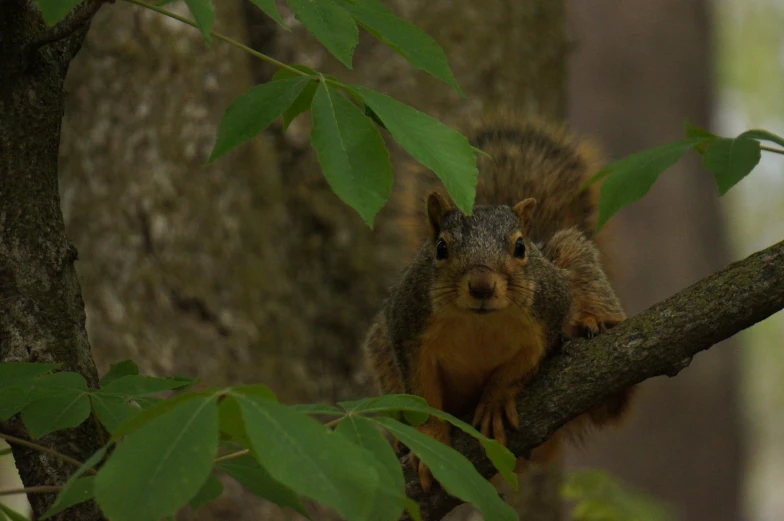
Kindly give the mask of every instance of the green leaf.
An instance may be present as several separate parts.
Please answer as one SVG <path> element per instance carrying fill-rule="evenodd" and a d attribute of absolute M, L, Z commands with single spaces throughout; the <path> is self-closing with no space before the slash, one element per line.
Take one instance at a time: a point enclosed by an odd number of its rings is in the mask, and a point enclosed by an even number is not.
<path fill-rule="evenodd" d="M 223 401 L 237 400 L 241 410 L 245 428 L 253 451 L 273 478 L 296 492 L 334 509 L 349 521 L 364 520 L 373 509 L 373 501 L 380 484 L 372 454 L 356 446 L 306 415 L 272 401 L 258 397 L 234 394 Z"/>
<path fill-rule="evenodd" d="M 392 185 L 391 163 L 382 136 L 374 124 L 352 103 L 338 91 L 322 82 L 318 86 L 311 108 L 313 123 L 311 142 L 316 151 L 325 177 L 336 194 L 359 213 L 365 222 L 372 228 L 374 217 L 383 206 L 390 194 Z"/>
<path fill-rule="evenodd" d="M 702 156 L 708 147 L 718 136 L 709 131 L 694 124 L 687 118 L 684 123 L 684 132 L 686 138 L 705 138 L 705 141 L 695 146 L 694 150 Z"/>
<path fill-rule="evenodd" d="M 0 450 L 0 457 L 10 455 L 12 454 L 12 450 L 9 446 L 9 448 L 3 449 Z"/>
<path fill-rule="evenodd" d="M 744 132 L 738 136 L 738 139 L 744 138 L 748 138 L 772 142 L 784 147 L 784 138 L 765 130 L 754 129 Z"/>
<path fill-rule="evenodd" d="M 293 78 L 297 77 L 301 77 L 303 75 L 297 74 L 286 68 L 279 68 L 273 75 L 272 79 L 275 81 L 283 79 Z M 319 73 L 313 69 L 301 64 L 294 64 L 289 66 L 297 70 L 302 72 L 312 77 L 319 77 Z"/>
<path fill-rule="evenodd" d="M 284 132 L 287 129 L 292 121 L 303 112 L 310 108 L 314 94 L 318 85 L 318 81 L 310 81 L 295 100 L 283 113 L 282 119 Z M 291 77 L 296 77 L 297 75 L 286 69 L 280 68 L 273 76 L 273 80 L 276 80 Z M 317 72 L 303 65 L 292 65 L 292 67 L 313 76 L 318 76 Z"/>
<path fill-rule="evenodd" d="M 102 461 L 108 450 L 108 445 L 100 448 L 78 468 L 76 472 L 70 476 L 65 486 L 68 486 L 71 482 L 76 480 L 99 464 Z"/>
<path fill-rule="evenodd" d="M 138 414 L 125 421 L 118 426 L 112 437 L 112 441 L 116 441 L 123 436 L 143 426 L 174 409 L 184 403 L 195 400 L 199 400 L 211 397 L 217 397 L 218 393 L 215 389 L 209 389 L 204 391 L 192 392 L 178 395 L 172 398 L 161 400 L 151 405 Z"/>
<path fill-rule="evenodd" d="M 590 469 L 579 469 L 568 473 L 564 481 L 561 490 L 561 495 L 566 499 L 577 502 L 570 517 L 576 521 L 603 521 L 612 520 L 657 521 L 674 521 L 676 518 L 670 505 L 655 500 L 644 494 L 630 488 L 603 471 Z"/>
<path fill-rule="evenodd" d="M 36 377 L 59 367 L 62 364 L 47 364 L 16 362 L 0 363 L 0 421 L 6 420 L 20 411 L 34 399 L 34 392 L 39 381 Z M 57 394 L 56 390 L 44 394 Z M 39 396 L 43 397 L 39 391 Z"/>
<path fill-rule="evenodd" d="M 56 430 L 75 427 L 81 424 L 90 415 L 90 402 L 88 396 L 89 391 L 85 380 L 80 374 L 71 372 L 59 372 L 39 378 L 36 384 L 36 388 L 33 392 L 34 400 L 21 411 L 21 418 L 32 438 L 37 439 Z"/>
<path fill-rule="evenodd" d="M 102 387 L 96 394 L 107 396 L 128 397 L 136 397 L 184 387 L 191 384 L 190 382 L 177 379 L 165 379 L 147 376 L 133 375 L 128 375 L 114 380 Z"/>
<path fill-rule="evenodd" d="M 0 364 L 0 387 L 8 387 L 16 384 L 20 382 L 32 381 L 35 377 L 51 371 L 59 367 L 61 364 L 28 363 L 24 362 L 6 362 Z"/>
<path fill-rule="evenodd" d="M 98 473 L 95 483 L 95 495 L 102 512 L 114 521 L 156 521 L 162 517 L 173 514 L 197 494 L 207 479 L 212 468 L 218 445 L 218 424 L 217 393 L 207 395 L 180 402 L 176 406 L 128 434 L 111 455 Z"/>
<path fill-rule="evenodd" d="M 0 516 L 5 515 L 9 521 L 29 521 L 27 518 L 0 502 Z"/>
<path fill-rule="evenodd" d="M 687 118 L 684 123 L 684 132 L 686 138 L 711 138 L 709 139 L 719 137 L 707 130 L 694 124 Z"/>
<path fill-rule="evenodd" d="M 208 160 L 209 163 L 257 135 L 273 122 L 283 111 L 291 105 L 310 80 L 310 77 L 296 77 L 275 81 L 253 87 L 235 98 L 222 117 L 220 122 L 216 143 Z"/>
<path fill-rule="evenodd" d="M 211 0 L 185 0 L 186 4 L 193 15 L 195 22 L 205 39 L 206 45 L 211 46 L 211 32 L 215 18 L 215 14 Z"/>
<path fill-rule="evenodd" d="M 59 494 L 54 504 L 46 514 L 44 519 L 56 513 L 51 511 L 60 501 L 60 496 L 66 495 L 70 498 L 82 496 L 77 492 L 85 487 L 84 483 L 78 484 L 84 474 L 92 469 L 102 461 L 108 449 L 108 445 L 99 449 L 69 477 Z M 94 497 L 94 481 L 90 481 L 90 497 Z"/>
<path fill-rule="evenodd" d="M 294 491 L 277 481 L 250 455 L 245 455 L 241 457 L 221 462 L 216 467 L 225 472 L 245 487 L 250 492 L 262 498 L 270 501 L 283 508 L 289 508 L 310 519 L 302 501 Z"/>
<path fill-rule="evenodd" d="M 311 107 L 313 98 L 318 86 L 318 82 L 314 81 L 310 81 L 294 101 L 283 113 L 282 118 L 284 131 L 289 128 L 290 123 L 300 115 Z"/>
<path fill-rule="evenodd" d="M 751 172 L 758 163 L 761 157 L 760 145 L 758 141 L 748 138 L 719 138 L 714 141 L 704 153 L 703 166 L 713 174 L 720 194 L 723 195 L 731 188 Z"/>
<path fill-rule="evenodd" d="M 587 185 L 606 177 L 600 189 L 598 202 L 599 206 L 599 213 L 597 227 L 597 232 L 606 221 L 622 208 L 631 204 L 644 196 L 662 173 L 677 162 L 690 149 L 708 140 L 704 137 L 695 137 L 665 144 L 661 146 L 635 153 L 604 168 L 585 184 Z"/>
<path fill-rule="evenodd" d="M 266 14 L 286 30 L 289 31 L 291 30 L 285 24 L 278 10 L 274 0 L 250 0 L 252 4 L 253 4 Z"/>
<path fill-rule="evenodd" d="M 347 68 L 352 69 L 352 57 L 354 49 L 358 42 L 358 31 L 353 18 L 348 12 L 332 0 L 287 0 L 288 4 L 294 12 L 296 19 L 301 22 L 304 27 L 323 44 L 325 48 L 342 62 Z"/>
<path fill-rule="evenodd" d="M 380 41 L 402 56 L 415 68 L 426 72 L 443 81 L 460 93 L 463 94 L 450 68 L 444 51 L 432 37 L 414 25 L 396 16 L 384 4 L 377 0 L 361 0 L 357 1 L 343 0 L 338 0 L 339 4 L 351 14 L 359 23 L 363 27 Z"/>
<path fill-rule="evenodd" d="M 435 119 L 420 112 L 383 94 L 358 86 L 351 87 L 359 93 L 366 104 L 377 114 L 393 137 L 408 153 L 425 166 L 431 169 L 442 181 L 458 208 L 469 216 L 473 206 L 478 174 L 475 155 L 467 139 L 458 132 L 448 127 Z"/>
<path fill-rule="evenodd" d="M 42 517 L 42 521 L 75 505 L 82 503 L 94 497 L 94 476 L 87 476 L 68 482 L 58 494 L 53 504 Z"/>
<path fill-rule="evenodd" d="M 467 434 L 478 440 L 485 450 L 486 454 L 505 480 L 517 490 L 518 484 L 517 476 L 514 472 L 516 457 L 507 449 L 494 440 L 486 437 L 469 424 L 441 410 L 430 407 L 422 397 L 413 395 L 386 395 L 350 402 L 342 402 L 338 404 L 350 414 L 370 414 L 374 413 L 387 415 L 400 411 L 406 413 L 406 420 L 415 425 L 424 423 L 430 415 L 449 422 Z"/>
<path fill-rule="evenodd" d="M 348 416 L 338 424 L 335 432 L 345 437 L 353 443 L 367 450 L 375 455 L 377 465 L 376 469 L 379 475 L 381 487 L 374 498 L 374 511 L 366 518 L 380 521 L 384 520 L 395 521 L 400 517 L 404 509 L 402 501 L 405 496 L 405 480 L 403 475 L 402 468 L 389 443 L 368 419 L 360 416 Z"/>
<path fill-rule="evenodd" d="M 472 504 L 483 514 L 484 519 L 516 521 L 518 517 L 514 510 L 501 499 L 493 486 L 479 474 L 467 458 L 450 447 L 425 435 L 414 428 L 387 417 L 374 417 L 370 419 L 382 426 L 419 457 L 422 462 L 429 468 L 435 478 L 444 488 L 447 493 Z"/>
<path fill-rule="evenodd" d="M 37 0 L 38 5 L 42 12 L 43 18 L 46 24 L 51 27 L 63 19 L 79 4 L 81 0 Z"/>
<path fill-rule="evenodd" d="M 207 479 L 195 496 L 189 502 L 190 507 L 194 509 L 198 509 L 221 496 L 223 492 L 224 488 L 222 483 L 214 474 L 210 473 L 207 478 Z"/>
<path fill-rule="evenodd" d="M 93 411 L 101 423 L 107 430 L 110 434 L 114 434 L 119 426 L 128 419 L 140 413 L 141 409 L 130 404 L 125 399 L 117 397 L 100 395 L 96 393 L 89 396 Z"/>
<path fill-rule="evenodd" d="M 320 415 L 343 416 L 344 412 L 336 407 L 328 404 L 298 404 L 290 406 L 294 410 L 307 414 Z"/>
<path fill-rule="evenodd" d="M 135 375 L 139 375 L 139 368 L 135 362 L 131 360 L 125 360 L 111 365 L 109 371 L 101 378 L 99 383 L 102 388 L 115 380 L 125 376 Z"/>

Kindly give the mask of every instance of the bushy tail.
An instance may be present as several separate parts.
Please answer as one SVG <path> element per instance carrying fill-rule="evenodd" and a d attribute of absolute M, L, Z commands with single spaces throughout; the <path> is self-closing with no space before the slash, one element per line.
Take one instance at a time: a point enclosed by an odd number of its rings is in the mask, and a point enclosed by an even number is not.
<path fill-rule="evenodd" d="M 537 202 L 530 238 L 539 243 L 546 243 L 559 230 L 575 226 L 588 237 L 593 239 L 597 217 L 596 206 L 599 186 L 593 185 L 583 192 L 578 192 L 583 183 L 592 177 L 601 167 L 600 155 L 595 147 L 588 142 L 575 139 L 560 126 L 542 120 L 519 118 L 501 112 L 488 115 L 477 121 L 466 122 L 460 129 L 473 146 L 490 154 L 490 158 L 480 154 L 478 162 L 479 174 L 475 205 L 507 204 L 511 206 L 528 197 L 534 197 Z M 406 234 L 404 240 L 413 251 L 420 246 L 425 235 L 424 198 L 428 192 L 435 190 L 447 195 L 443 186 L 432 173 L 417 165 L 409 164 L 399 177 L 402 185 L 396 197 L 399 214 L 397 220 L 398 228 Z"/>

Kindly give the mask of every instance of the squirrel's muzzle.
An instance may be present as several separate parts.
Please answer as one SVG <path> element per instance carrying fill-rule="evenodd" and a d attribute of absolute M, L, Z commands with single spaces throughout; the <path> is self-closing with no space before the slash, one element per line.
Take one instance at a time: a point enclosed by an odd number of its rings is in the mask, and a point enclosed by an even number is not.
<path fill-rule="evenodd" d="M 498 273 L 485 266 L 477 266 L 472 268 L 466 273 L 465 282 L 468 295 L 473 302 L 469 307 L 473 310 L 491 310 L 496 307 L 492 303 L 498 295 L 499 291 L 499 286 L 501 281 Z"/>

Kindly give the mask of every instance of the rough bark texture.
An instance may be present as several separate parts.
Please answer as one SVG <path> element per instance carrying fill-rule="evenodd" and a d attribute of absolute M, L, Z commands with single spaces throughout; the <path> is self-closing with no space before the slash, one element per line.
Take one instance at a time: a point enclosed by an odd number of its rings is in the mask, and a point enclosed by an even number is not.
<path fill-rule="evenodd" d="M 47 31 L 37 10 L 27 0 L 7 0 L 0 3 L 0 120 L 0 361 L 58 362 L 64 369 L 81 373 L 91 386 L 98 383 L 85 328 L 85 316 L 81 293 L 74 266 L 78 253 L 66 236 L 58 191 L 58 149 L 65 93 L 63 83 L 70 62 L 82 43 L 87 27 L 81 26 L 68 36 L 69 30 Z M 23 447 L 13 446 L 13 455 L 25 486 L 63 484 L 73 471 L 71 465 Z M 83 461 L 99 447 L 97 428 L 91 421 L 79 427 L 47 436 L 39 442 Z M 87 521 L 103 518 L 94 504 L 90 502 L 51 519 Z M 34 514 L 40 517 L 54 499 L 54 494 L 37 494 L 30 497 Z M 20 421 L 10 421 L 0 425 L 2 431 L 19 436 L 26 436 Z M 41 38 L 57 41 L 49 45 L 37 46 L 34 41 Z M 86 4 L 83 8 L 87 20 L 93 7 Z"/>
<path fill-rule="evenodd" d="M 519 431 L 510 435 L 508 446 L 513 453 L 520 456 L 545 441 L 555 430 L 605 396 L 650 378 L 661 375 L 674 376 L 689 365 L 695 355 L 784 308 L 784 242 L 780 242 L 722 270 L 630 319 L 609 332 L 591 340 L 576 340 L 566 345 L 562 353 L 548 358 L 518 401 L 518 412 L 523 420 Z M 416 477 L 410 471 L 407 475 L 408 495 L 420 503 L 423 520 L 438 520 L 460 502 L 440 491 L 426 496 L 422 493 Z M 453 440 L 454 446 L 473 461 L 481 473 L 488 477 L 494 474 L 492 465 L 483 455 L 481 447 L 471 438 L 460 431 Z"/>
<path fill-rule="evenodd" d="M 712 4 L 704 0 L 685 0 L 681 2 L 634 0 L 619 3 L 612 0 L 576 1 L 569 2 L 569 31 L 575 45 L 570 65 L 570 122 L 575 130 L 597 138 L 612 159 L 683 137 L 683 118 L 709 126 L 714 102 Z M 741 518 L 740 500 L 743 475 L 741 414 L 742 406 L 739 390 L 740 361 L 739 339 L 732 339 L 722 348 L 698 359 L 675 380 L 655 378 L 641 386 L 630 419 L 619 429 L 608 429 L 591 437 L 590 442 L 567 458 L 568 464 L 604 468 L 625 481 L 674 506 L 684 520 L 734 521 Z M 725 266 L 732 258 L 727 242 L 723 216 L 712 176 L 700 166 L 696 154 L 692 154 L 664 174 L 644 199 L 624 210 L 611 221 L 613 231 L 609 254 L 616 273 L 614 285 L 630 316 Z"/>

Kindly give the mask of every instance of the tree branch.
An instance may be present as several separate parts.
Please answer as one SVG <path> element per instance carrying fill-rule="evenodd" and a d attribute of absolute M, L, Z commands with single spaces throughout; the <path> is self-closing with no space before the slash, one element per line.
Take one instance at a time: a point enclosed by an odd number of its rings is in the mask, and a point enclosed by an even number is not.
<path fill-rule="evenodd" d="M 607 333 L 591 340 L 583 339 L 571 341 L 562 352 L 549 357 L 519 399 L 518 410 L 521 420 L 520 431 L 509 433 L 508 447 L 516 456 L 524 455 L 548 439 L 554 431 L 592 406 L 604 397 L 655 376 L 664 375 L 673 376 L 689 365 L 694 355 L 765 319 L 784 307 L 784 242 L 781 242 L 731 265 L 628 320 Z M 423 521 L 434 521 L 440 519 L 463 501 L 449 496 L 440 488 L 424 495 L 414 473 L 406 466 L 407 495 L 420 504 Z M 482 475 L 488 478 L 495 474 L 494 468 L 473 439 L 461 432 L 454 432 L 453 446 L 470 459 Z"/>
<path fill-rule="evenodd" d="M 77 6 L 62 20 L 52 27 L 42 32 L 28 45 L 28 49 L 32 50 L 47 44 L 61 40 L 73 34 L 76 30 L 89 23 L 102 5 L 107 1 L 112 2 L 115 0 L 85 0 Z"/>

